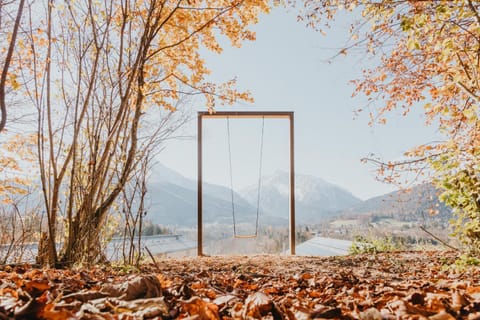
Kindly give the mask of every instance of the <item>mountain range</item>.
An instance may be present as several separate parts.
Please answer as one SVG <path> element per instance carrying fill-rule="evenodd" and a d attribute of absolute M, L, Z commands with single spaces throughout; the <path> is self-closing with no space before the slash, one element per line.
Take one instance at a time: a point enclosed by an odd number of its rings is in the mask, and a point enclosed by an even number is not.
<path fill-rule="evenodd" d="M 351 216 L 371 214 L 380 215 L 402 215 L 406 219 L 418 217 L 432 209 L 439 209 L 441 216 L 446 217 L 450 216 L 450 211 L 438 202 L 435 189 L 429 185 L 420 185 L 414 188 L 409 192 L 395 192 L 363 201 L 345 189 L 310 175 L 296 174 L 295 181 L 296 213 L 296 220 L 298 224 L 314 224 L 336 216 L 345 215 Z M 148 217 L 152 222 L 167 225 L 195 226 L 197 222 L 197 182 L 182 175 L 158 163 L 152 173 L 149 184 L 150 206 Z M 232 194 L 230 188 L 214 184 L 204 183 L 203 188 L 203 223 L 231 224 L 233 220 L 233 209 L 238 223 L 255 221 L 257 214 L 258 186 L 252 186 L 234 192 L 234 203 L 232 207 Z M 279 171 L 271 175 L 262 178 L 261 185 L 259 207 L 259 219 L 261 224 L 276 225 L 286 225 L 288 221 L 289 209 L 289 173 Z"/>
<path fill-rule="evenodd" d="M 400 221 L 416 221 L 423 223 L 432 220 L 436 220 L 445 223 L 452 217 L 452 210 L 438 199 L 440 191 L 432 185 L 427 183 L 423 183 L 404 190 L 392 192 L 381 196 L 374 197 L 343 211 L 339 214 L 346 217 L 363 216 L 367 215 L 379 218 L 394 218 Z"/>
<path fill-rule="evenodd" d="M 305 223 L 326 218 L 336 212 L 362 203 L 362 201 L 349 192 L 342 188 L 327 182 L 320 178 L 308 175 L 296 174 L 295 179 L 295 191 L 296 221 L 300 223 Z M 269 215 L 277 217 L 288 217 L 289 207 L 289 173 L 279 171 L 270 176 L 264 177 L 262 180 L 260 199 L 261 209 Z M 255 204 L 258 198 L 258 186 L 251 186 L 239 191 L 240 195 L 250 203 Z"/>

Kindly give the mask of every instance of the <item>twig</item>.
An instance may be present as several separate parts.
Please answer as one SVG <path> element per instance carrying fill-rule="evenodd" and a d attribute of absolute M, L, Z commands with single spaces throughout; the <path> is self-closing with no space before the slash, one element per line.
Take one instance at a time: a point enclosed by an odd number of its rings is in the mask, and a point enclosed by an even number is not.
<path fill-rule="evenodd" d="M 419 228 L 426 233 L 432 237 L 436 240 L 443 244 L 445 246 L 456 251 L 460 251 L 461 250 L 457 248 L 450 245 L 443 240 L 438 237 L 429 231 L 423 226 L 420 226 Z"/>
<path fill-rule="evenodd" d="M 157 271 L 160 271 L 160 268 L 156 260 L 151 252 L 148 248 L 149 247 L 144 246 L 146 247 L 144 247 L 147 252 L 151 258 L 157 269 Z"/>

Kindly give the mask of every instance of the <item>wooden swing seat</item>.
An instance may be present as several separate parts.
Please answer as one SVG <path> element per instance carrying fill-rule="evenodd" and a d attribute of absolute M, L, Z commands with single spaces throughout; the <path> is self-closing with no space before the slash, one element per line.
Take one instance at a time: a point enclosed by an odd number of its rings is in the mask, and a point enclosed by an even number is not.
<path fill-rule="evenodd" d="M 239 235 L 235 234 L 234 237 L 235 238 L 241 239 L 256 238 L 257 236 L 257 234 L 249 235 Z"/>

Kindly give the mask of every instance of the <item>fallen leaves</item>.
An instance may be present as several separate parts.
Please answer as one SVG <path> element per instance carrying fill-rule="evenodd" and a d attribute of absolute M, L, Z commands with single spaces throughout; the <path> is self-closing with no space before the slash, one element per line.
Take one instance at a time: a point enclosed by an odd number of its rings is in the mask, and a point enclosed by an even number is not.
<path fill-rule="evenodd" d="M 99 268 L 92 270 L 44 270 L 19 267 L 9 270 L 0 271 L 0 319 L 197 319 L 202 320 L 231 319 L 356 319 L 480 319 L 480 268 L 474 267 L 464 273 L 457 273 L 444 267 L 456 257 L 451 253 L 422 253 L 405 252 L 397 253 L 326 258 L 271 256 L 233 257 L 211 257 L 162 260 L 157 266 L 144 265 L 140 274 L 128 274 Z"/>
<path fill-rule="evenodd" d="M 258 319 L 271 313 L 274 309 L 274 305 L 272 299 L 267 295 L 261 292 L 255 292 L 247 297 L 245 301 L 245 313 L 244 318 L 249 318 L 247 317 Z"/>
<path fill-rule="evenodd" d="M 109 296 L 117 297 L 121 299 L 129 301 L 141 298 L 150 298 L 157 297 L 161 296 L 161 287 L 159 279 L 154 275 L 145 275 L 143 276 L 135 276 L 127 280 L 126 282 L 114 285 L 110 284 L 106 284 L 101 287 L 100 292 L 105 294 Z"/>
<path fill-rule="evenodd" d="M 182 303 L 182 307 L 183 311 L 192 316 L 195 316 L 203 320 L 215 320 L 220 318 L 218 311 L 218 307 L 216 304 L 208 302 L 198 297 L 194 297 L 189 300 Z"/>
<path fill-rule="evenodd" d="M 8 273 L 4 272 L 0 274 L 2 281 L 0 289 L 0 319 L 17 318 L 61 319 L 76 318 L 84 318 L 89 314 L 101 315 L 110 314 L 126 314 L 134 317 L 139 316 L 145 318 L 147 314 L 156 316 L 168 313 L 168 308 L 163 302 L 163 298 L 157 299 L 161 294 L 160 280 L 153 274 L 129 276 L 117 283 L 108 282 L 99 284 L 100 280 L 94 281 L 87 273 L 83 273 L 85 279 L 76 276 L 70 277 L 71 271 L 55 270 L 43 270 L 34 269 L 26 273 L 22 274 L 15 272 Z M 85 288 L 77 292 L 67 294 L 70 290 L 64 287 L 66 283 L 70 284 L 70 289 Z M 95 285 L 87 285 L 91 282 Z"/>

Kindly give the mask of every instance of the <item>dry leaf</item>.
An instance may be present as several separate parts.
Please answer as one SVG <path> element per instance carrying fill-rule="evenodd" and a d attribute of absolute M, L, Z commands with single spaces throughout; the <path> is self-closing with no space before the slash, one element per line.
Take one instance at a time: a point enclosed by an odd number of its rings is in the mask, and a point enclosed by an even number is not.
<path fill-rule="evenodd" d="M 107 284 L 101 287 L 100 293 L 102 293 L 112 297 L 117 297 L 126 300 L 132 300 L 140 298 L 152 298 L 162 296 L 161 287 L 160 283 L 158 279 L 155 275 L 146 275 L 142 276 L 136 276 L 126 282 L 120 284 L 114 285 Z"/>
<path fill-rule="evenodd" d="M 245 317 L 251 317 L 259 319 L 263 316 L 265 316 L 272 311 L 273 305 L 271 298 L 264 293 L 260 292 L 256 292 L 246 298 L 245 303 Z"/>
<path fill-rule="evenodd" d="M 54 320 L 62 320 L 69 319 L 74 317 L 73 313 L 67 310 L 61 309 L 57 310 L 55 305 L 54 303 L 50 303 L 45 306 L 41 312 L 39 312 L 39 317 L 43 319 Z"/>
<path fill-rule="evenodd" d="M 474 302 L 480 302 L 480 286 L 476 286 L 474 287 L 468 287 L 466 290 L 466 294 L 468 295 L 476 301 Z"/>
<path fill-rule="evenodd" d="M 432 320 L 454 320 L 457 319 L 448 313 L 444 311 L 440 311 L 438 314 L 430 316 L 429 319 Z"/>
<path fill-rule="evenodd" d="M 197 316 L 199 320 L 215 320 L 220 319 L 218 312 L 218 308 L 215 304 L 207 302 L 198 297 L 194 297 L 189 300 L 182 303 L 182 308 L 191 316 Z"/>

